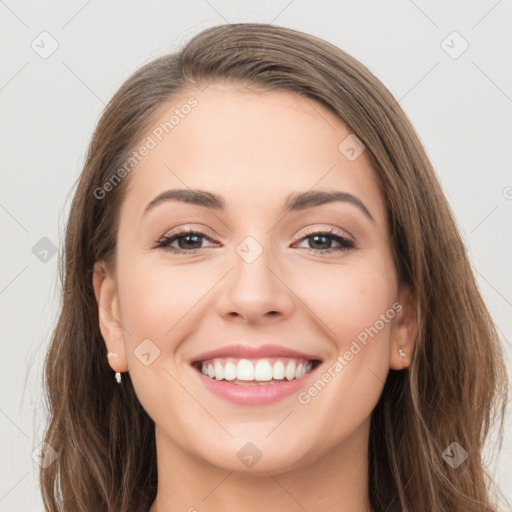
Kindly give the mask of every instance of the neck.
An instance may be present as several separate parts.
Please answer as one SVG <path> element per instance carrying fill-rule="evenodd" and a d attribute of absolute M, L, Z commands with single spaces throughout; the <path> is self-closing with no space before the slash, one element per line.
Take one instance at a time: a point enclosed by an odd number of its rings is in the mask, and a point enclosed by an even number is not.
<path fill-rule="evenodd" d="M 312 463 L 282 472 L 266 471 L 257 475 L 246 472 L 235 472 L 216 467 L 183 451 L 156 427 L 158 478 L 158 494 L 149 512 L 212 512 L 216 511 L 233 512 L 243 510 L 247 512 L 274 512 L 286 510 L 321 510 L 327 512 L 372 512 L 368 495 L 368 448 L 369 420 L 355 431 L 351 437 L 342 441 L 336 446 L 319 455 Z"/>

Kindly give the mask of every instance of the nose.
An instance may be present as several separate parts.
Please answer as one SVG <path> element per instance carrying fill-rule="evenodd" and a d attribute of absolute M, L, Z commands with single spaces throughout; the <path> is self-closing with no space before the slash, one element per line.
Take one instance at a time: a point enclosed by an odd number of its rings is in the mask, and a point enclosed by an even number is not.
<path fill-rule="evenodd" d="M 257 325 L 273 322 L 279 322 L 289 317 L 292 311 L 294 294 L 287 284 L 280 266 L 270 251 L 264 248 L 262 253 L 253 261 L 246 259 L 235 252 L 233 259 L 233 267 L 223 281 L 223 286 L 218 301 L 218 313 L 227 320 Z"/>

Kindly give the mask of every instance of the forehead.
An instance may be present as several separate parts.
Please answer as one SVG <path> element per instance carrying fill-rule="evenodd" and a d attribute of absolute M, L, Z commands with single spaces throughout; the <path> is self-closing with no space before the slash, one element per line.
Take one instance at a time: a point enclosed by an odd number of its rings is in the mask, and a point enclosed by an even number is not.
<path fill-rule="evenodd" d="M 282 90 L 262 91 L 240 85 L 214 83 L 201 92 L 196 90 L 183 93 L 164 106 L 157 117 L 153 119 L 140 142 L 152 147 L 130 174 L 128 190 L 121 211 L 140 217 L 145 207 L 155 196 L 168 189 L 179 188 L 194 188 L 212 191 L 226 198 L 228 208 L 280 208 L 291 191 L 308 191 L 316 188 L 341 190 L 364 198 L 376 217 L 384 215 L 383 204 L 367 153 L 363 151 L 355 160 L 348 159 L 343 152 L 345 142 L 353 136 L 342 120 L 320 103 L 292 92 Z"/>

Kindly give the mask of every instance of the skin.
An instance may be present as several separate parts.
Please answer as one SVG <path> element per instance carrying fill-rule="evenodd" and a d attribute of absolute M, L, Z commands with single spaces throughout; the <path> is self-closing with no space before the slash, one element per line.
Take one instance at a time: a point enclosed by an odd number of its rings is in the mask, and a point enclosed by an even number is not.
<path fill-rule="evenodd" d="M 215 83 L 202 91 L 190 91 L 169 103 L 153 126 L 167 120 L 192 94 L 199 103 L 132 171 L 128 191 L 121 208 L 116 269 L 108 269 L 103 261 L 95 265 L 93 282 L 97 300 L 101 330 L 108 351 L 118 355 L 108 359 L 113 371 L 129 372 L 139 399 L 155 423 L 159 486 L 151 512 L 197 511 L 369 511 L 367 465 L 370 416 L 380 396 L 389 368 L 403 370 L 405 359 L 398 354 L 398 347 L 411 354 L 416 327 L 413 299 L 407 287 L 399 285 L 391 253 L 386 209 L 366 152 L 350 162 L 337 147 L 351 133 L 342 121 L 320 104 L 287 91 L 262 92 L 239 85 Z M 272 343 L 314 354 L 323 361 L 319 377 L 345 353 L 362 330 L 373 325 L 396 301 L 403 307 L 308 404 L 300 404 L 295 393 L 276 403 L 257 406 L 241 406 L 222 401 L 203 387 L 190 363 L 195 356 L 212 349 L 242 341 L 253 344 Z M 374 223 L 354 204 L 336 202 L 282 215 L 281 209 L 290 192 L 342 190 L 358 197 L 372 214 Z M 145 206 L 162 191 L 177 188 L 201 189 L 224 196 L 225 212 L 176 201 L 163 202 L 143 217 Z M 193 254 L 176 254 L 165 248 L 153 248 L 157 241 L 180 227 L 202 231 L 206 236 L 191 246 L 202 248 Z M 330 229 L 356 242 L 354 249 L 326 254 L 324 249 L 341 247 L 334 238 L 314 240 L 309 233 L 324 233 Z M 249 234 L 264 250 L 250 265 L 235 250 Z M 161 353 L 148 367 L 134 355 L 135 348 L 148 337 Z M 241 463 L 236 454 L 249 441 L 260 450 L 262 458 L 250 468 Z M 184 239 L 174 241 L 171 246 L 190 251 Z"/>

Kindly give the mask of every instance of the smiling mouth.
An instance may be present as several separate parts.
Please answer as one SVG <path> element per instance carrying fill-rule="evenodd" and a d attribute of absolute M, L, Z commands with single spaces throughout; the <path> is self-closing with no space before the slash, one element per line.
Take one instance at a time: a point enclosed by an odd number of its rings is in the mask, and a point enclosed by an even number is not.
<path fill-rule="evenodd" d="M 213 380 L 223 381 L 238 385 L 264 385 L 277 384 L 299 379 L 313 370 L 320 364 L 322 360 L 310 360 L 301 358 L 279 357 L 254 359 L 219 357 L 203 361 L 193 362 L 192 366 L 204 376 Z"/>

